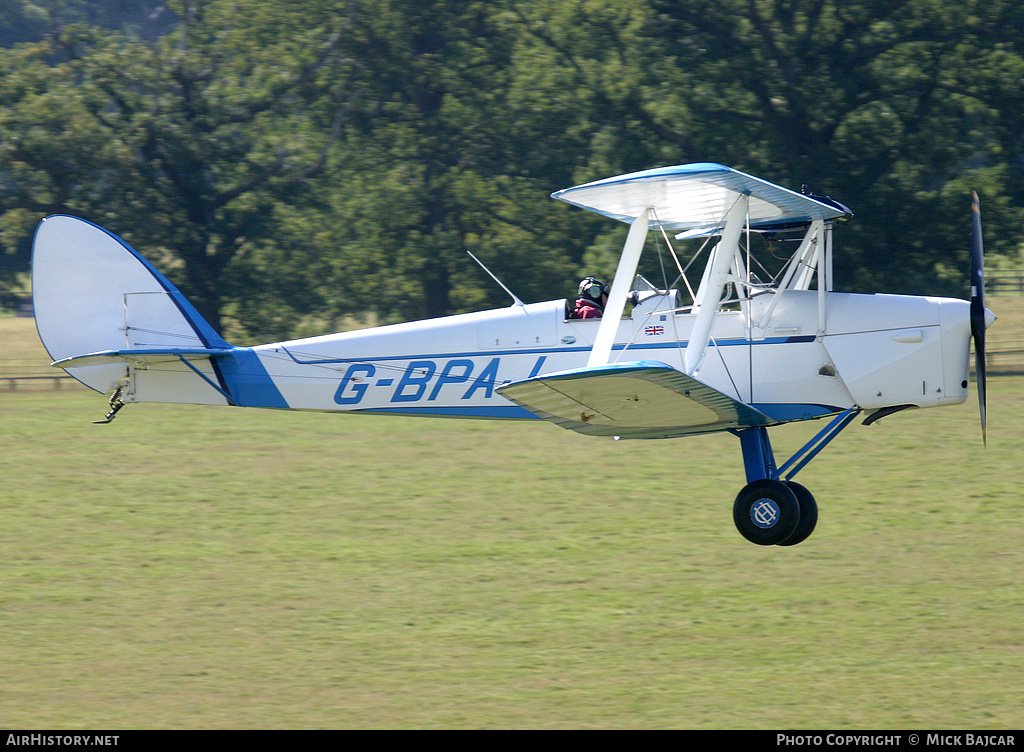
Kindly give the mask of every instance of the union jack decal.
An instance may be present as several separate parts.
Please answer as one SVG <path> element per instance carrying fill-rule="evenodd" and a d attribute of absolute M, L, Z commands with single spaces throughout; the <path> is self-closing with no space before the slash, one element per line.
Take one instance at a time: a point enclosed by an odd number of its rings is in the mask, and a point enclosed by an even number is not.
<path fill-rule="evenodd" d="M 646 326 L 644 332 L 646 336 L 653 336 L 660 335 L 664 334 L 664 326 L 658 325 L 653 325 L 651 326 Z"/>

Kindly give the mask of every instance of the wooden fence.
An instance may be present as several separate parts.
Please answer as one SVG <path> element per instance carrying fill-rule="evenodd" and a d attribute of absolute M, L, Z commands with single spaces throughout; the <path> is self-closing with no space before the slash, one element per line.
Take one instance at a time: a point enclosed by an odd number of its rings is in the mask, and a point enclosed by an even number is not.
<path fill-rule="evenodd" d="M 0 392 L 26 392 L 55 391 L 87 388 L 62 371 L 51 367 L 45 362 L 12 362 L 0 358 Z M 1024 332 L 1014 331 L 1008 327 L 992 327 L 987 336 L 987 363 L 989 374 L 1024 374 Z M 1024 271 L 1009 272 L 993 272 L 986 275 L 986 291 L 993 295 L 1013 296 L 1024 295 Z"/>
<path fill-rule="evenodd" d="M 985 283 L 986 293 L 994 295 L 1024 295 L 1024 272 L 1019 271 L 1015 272 L 986 272 L 985 277 Z"/>
<path fill-rule="evenodd" d="M 20 363 L 0 362 L 0 393 L 36 392 L 86 389 L 83 385 L 62 371 L 51 367 L 44 363 Z M 1024 334 L 1009 332 L 996 334 L 994 326 L 987 339 L 986 355 L 988 373 L 994 375 L 1024 374 Z M 970 365 L 973 372 L 973 355 Z"/>
<path fill-rule="evenodd" d="M 62 371 L 54 370 L 54 374 L 25 376 L 21 375 L 10 375 L 4 372 L 0 372 L 0 392 L 25 392 L 58 391 L 68 389 L 85 388 L 82 384 Z"/>

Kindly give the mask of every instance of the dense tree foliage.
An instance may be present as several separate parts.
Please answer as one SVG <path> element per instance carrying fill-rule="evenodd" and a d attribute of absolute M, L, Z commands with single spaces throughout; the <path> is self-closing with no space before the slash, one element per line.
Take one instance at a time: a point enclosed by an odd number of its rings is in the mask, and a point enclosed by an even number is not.
<path fill-rule="evenodd" d="M 1018 242 L 1022 148 L 1020 26 L 1010 16 L 1021 13 L 1015 4 L 970 2 L 953 6 L 933 0 L 864 0 L 850 4 L 825 0 L 704 0 L 698 3 L 652 0 L 645 2 L 548 3 L 524 21 L 574 75 L 568 85 L 576 91 L 598 92 L 603 106 L 618 113 L 621 133 L 610 142 L 620 147 L 637 141 L 648 146 L 633 153 L 639 158 L 601 167 L 640 168 L 654 162 L 650 144 L 660 146 L 663 163 L 716 160 L 796 189 L 803 185 L 847 202 L 858 219 L 842 229 L 837 267 L 842 286 L 893 291 L 937 292 L 936 264 L 962 268 L 970 188 L 981 190 L 992 213 L 988 230 L 1006 246 Z M 945 291 L 961 291 L 964 277 L 959 270 Z"/>
<path fill-rule="evenodd" d="M 350 65 L 337 49 L 354 13 L 350 3 L 335 9 L 321 5 L 315 13 L 277 1 L 245 14 L 229 3 L 182 5 L 174 31 L 152 42 L 80 25 L 66 27 L 43 44 L 17 46 L 10 54 L 20 56 L 18 71 L 4 79 L 4 93 L 13 101 L 5 110 L 3 150 L 11 169 L 2 230 L 12 235 L 43 213 L 72 212 L 118 228 L 127 240 L 165 257 L 169 271 L 216 328 L 225 305 L 247 296 L 267 298 L 251 285 L 268 276 L 282 293 L 301 249 L 281 255 L 277 209 L 302 201 L 302 186 L 323 172 L 348 105 L 346 86 Z"/>
<path fill-rule="evenodd" d="M 153 39 L 167 32 L 177 20 L 170 8 L 159 0 L 0 0 L 0 47 L 9 47 L 19 43 L 37 41 L 45 35 L 53 34 L 72 24 L 83 24 L 106 29 L 121 29 L 148 39 Z"/>
<path fill-rule="evenodd" d="M 796 189 L 803 185 L 848 203 L 858 216 L 838 233 L 837 276 L 845 289 L 961 293 L 964 285 L 969 192 L 982 192 L 990 252 L 1016 255 L 1024 205 L 1024 13 L 1014 0 L 949 4 L 934 0 L 570 0 L 338 0 L 310 5 L 293 0 L 61 3 L 0 1 L 0 285 L 26 270 L 32 227 L 47 212 L 71 212 L 110 227 L 156 260 L 216 325 L 230 324 L 236 334 L 282 335 L 332 326 L 345 315 L 369 313 L 388 321 L 500 306 L 508 299 L 468 255 L 474 253 L 526 300 L 564 296 L 582 272 L 610 273 L 626 228 L 549 200 L 552 190 L 626 171 L 691 161 L 719 161 Z"/>

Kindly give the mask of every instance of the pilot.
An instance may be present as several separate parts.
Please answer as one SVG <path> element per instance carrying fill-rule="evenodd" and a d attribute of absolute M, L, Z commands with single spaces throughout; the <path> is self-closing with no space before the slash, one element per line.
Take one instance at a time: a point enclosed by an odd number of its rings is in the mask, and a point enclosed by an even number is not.
<path fill-rule="evenodd" d="M 602 283 L 594 277 L 588 277 L 580 282 L 577 299 L 573 308 L 570 312 L 569 318 L 578 319 L 601 318 L 608 299 L 609 286 Z"/>

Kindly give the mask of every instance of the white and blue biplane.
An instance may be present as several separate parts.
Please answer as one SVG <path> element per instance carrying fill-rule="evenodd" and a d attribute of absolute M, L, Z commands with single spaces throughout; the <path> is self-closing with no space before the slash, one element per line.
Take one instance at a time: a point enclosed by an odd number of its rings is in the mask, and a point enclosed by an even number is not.
<path fill-rule="evenodd" d="M 63 215 L 49 216 L 38 226 L 33 249 L 33 295 L 38 331 L 55 364 L 89 387 L 110 396 L 107 423 L 124 404 L 140 402 L 185 403 L 321 411 L 496 419 L 542 419 L 585 435 L 629 439 L 670 438 L 725 431 L 738 436 L 748 482 L 734 502 L 734 521 L 742 536 L 759 545 L 795 545 L 812 533 L 818 516 L 815 498 L 792 478 L 862 412 L 868 423 L 901 410 L 959 404 L 968 396 L 970 344 L 973 336 L 983 431 L 985 422 L 984 334 L 995 317 L 984 307 L 980 219 L 975 196 L 970 300 L 832 291 L 832 227 L 851 212 L 838 202 L 791 191 L 722 165 L 705 163 L 654 169 L 610 178 L 556 192 L 553 197 L 631 225 L 601 319 L 568 319 L 565 299 L 524 305 L 518 298 L 507 308 L 249 347 L 233 347 L 212 329 L 166 277 L 118 237 L 85 220 Z M 700 284 L 694 291 L 679 268 L 688 293 L 657 288 L 635 273 L 646 238 L 651 231 L 658 237 L 703 237 L 708 254 Z M 792 254 L 770 283 L 760 281 L 752 268 L 751 236 L 783 232 L 798 233 Z M 825 426 L 787 461 L 778 464 L 768 437 L 770 427 L 806 420 L 824 420 Z"/>

